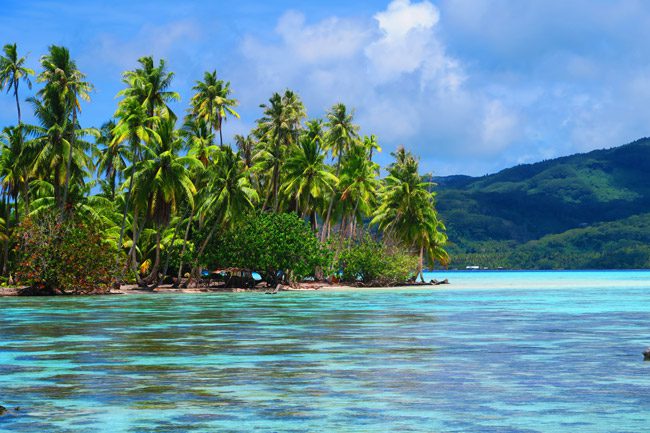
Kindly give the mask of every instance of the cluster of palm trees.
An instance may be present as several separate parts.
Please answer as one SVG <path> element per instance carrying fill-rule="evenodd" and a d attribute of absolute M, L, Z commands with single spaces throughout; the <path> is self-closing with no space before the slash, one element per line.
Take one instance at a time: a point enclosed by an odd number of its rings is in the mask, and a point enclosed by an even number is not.
<path fill-rule="evenodd" d="M 0 86 L 14 96 L 18 119 L 16 126 L 4 127 L 1 136 L 0 167 L 3 256 L 3 275 L 10 273 L 12 233 L 23 217 L 54 209 L 64 219 L 70 211 L 86 213 L 100 222 L 108 244 L 126 257 L 126 270 L 142 285 L 154 285 L 168 272 L 171 257 L 180 278 L 184 268 L 200 269 L 202 253 L 216 233 L 234 228 L 245 213 L 260 210 L 270 212 L 295 212 L 308 221 L 322 242 L 335 237 L 356 238 L 369 222 L 383 231 L 386 241 L 399 242 L 420 253 L 420 271 L 424 260 L 446 262 L 444 227 L 437 217 L 430 185 L 418 173 L 417 159 L 400 147 L 385 179 L 379 180 L 379 166 L 373 160 L 373 153 L 380 150 L 375 135 L 361 137 L 352 113 L 344 104 L 335 104 L 323 119 L 308 119 L 301 98 L 291 90 L 275 94 L 262 106 L 262 116 L 247 136 L 235 135 L 235 149 L 223 141 L 223 126 L 230 119 L 239 117 L 229 82 L 219 79 L 215 71 L 205 73 L 202 80 L 196 82 L 188 110 L 180 120 L 168 104 L 181 98 L 172 88 L 174 75 L 162 59 L 156 63 L 152 57 L 139 58 L 137 69 L 123 73 L 123 87 L 114 117 L 99 128 L 80 127 L 81 100 L 88 101 L 93 88 L 64 47 L 52 46 L 40 60 L 41 70 L 36 77 L 14 45 L 6 45 L 0 58 Z M 32 76 L 42 87 L 26 100 L 32 107 L 36 125 L 22 123 L 19 90 L 21 82 L 30 88 Z"/>

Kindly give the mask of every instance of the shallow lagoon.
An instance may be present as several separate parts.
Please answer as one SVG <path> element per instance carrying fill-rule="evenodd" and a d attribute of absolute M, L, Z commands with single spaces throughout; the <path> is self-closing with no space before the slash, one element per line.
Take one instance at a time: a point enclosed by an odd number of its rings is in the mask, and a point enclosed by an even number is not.
<path fill-rule="evenodd" d="M 0 432 L 165 432 L 250 431 L 555 432 L 647 432 L 650 409 L 650 363 L 642 361 L 641 351 L 650 344 L 650 272 L 446 272 L 430 277 L 451 279 L 452 285 L 433 288 L 283 293 L 271 296 L 258 293 L 154 295 L 74 298 L 0 298 L 0 405 L 22 408 L 20 412 L 0 418 Z"/>

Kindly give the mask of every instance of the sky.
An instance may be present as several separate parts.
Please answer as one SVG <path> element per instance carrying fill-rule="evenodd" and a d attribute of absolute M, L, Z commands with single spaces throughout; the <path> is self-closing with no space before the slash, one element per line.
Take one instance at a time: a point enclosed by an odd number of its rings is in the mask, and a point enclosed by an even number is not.
<path fill-rule="evenodd" d="M 458 174 L 483 175 L 517 164 L 621 145 L 650 134 L 650 2 L 639 0 L 430 0 L 305 1 L 283 0 L 203 1 L 129 0 L 1 0 L 0 44 L 17 42 L 20 53 L 28 54 L 28 65 L 39 72 L 39 59 L 51 44 L 68 46 L 79 68 L 95 86 L 91 102 L 83 105 L 80 119 L 83 126 L 99 126 L 115 113 L 122 71 L 136 67 L 139 56 L 163 57 L 175 75 L 173 87 L 183 98 L 173 109 L 180 115 L 186 111 L 195 81 L 206 71 L 216 70 L 219 77 L 230 82 L 242 119 L 229 119 L 223 129 L 226 142 L 236 133 L 247 133 L 261 115 L 260 106 L 275 92 L 292 89 L 301 95 L 310 117 L 322 117 L 333 104 L 341 101 L 352 109 L 363 134 L 376 134 L 383 149 L 377 160 L 384 166 L 391 161 L 390 153 L 402 144 L 421 158 L 421 171 L 442 175 Z M 0 95 L 0 126 L 16 123 L 15 103 L 11 95 Z M 34 92 L 22 87 L 21 100 Z"/>

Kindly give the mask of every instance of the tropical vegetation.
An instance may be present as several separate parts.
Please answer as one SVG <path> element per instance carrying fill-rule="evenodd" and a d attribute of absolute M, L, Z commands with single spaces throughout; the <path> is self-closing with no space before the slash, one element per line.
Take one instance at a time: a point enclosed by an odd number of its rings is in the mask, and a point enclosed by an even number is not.
<path fill-rule="evenodd" d="M 214 71 L 206 71 L 193 87 L 185 113 L 173 111 L 183 97 L 174 90 L 174 76 L 165 61 L 148 56 L 138 59 L 138 67 L 123 73 L 116 109 L 100 126 L 84 125 L 82 108 L 89 102 L 95 88 L 65 47 L 53 45 L 40 59 L 38 71 L 29 69 L 16 44 L 8 44 L 0 57 L 0 85 L 15 99 L 17 123 L 5 126 L 0 137 L 0 231 L 2 246 L 2 276 L 20 279 L 19 283 L 44 286 L 69 293 L 76 283 L 84 291 L 82 280 L 102 284 L 131 282 L 149 290 L 166 281 L 176 285 L 197 283 L 206 271 L 235 268 L 258 272 L 271 286 L 281 282 L 290 284 L 306 278 L 324 279 L 349 278 L 368 282 L 364 272 L 345 268 L 363 265 L 355 251 L 369 246 L 378 252 L 412 257 L 400 261 L 404 275 L 384 281 L 397 283 L 421 273 L 424 267 L 447 263 L 445 227 L 437 213 L 431 178 L 420 176 L 417 158 L 404 148 L 398 149 L 384 179 L 372 154 L 381 151 L 375 135 L 362 136 L 352 109 L 341 103 L 334 103 L 323 119 L 309 117 L 300 96 L 291 90 L 274 93 L 261 107 L 260 116 L 248 134 L 235 136 L 231 144 L 223 130 L 239 117 L 235 90 Z M 111 254 L 101 254 L 102 277 L 94 277 L 79 256 L 94 256 L 99 244 Z M 78 270 L 61 267 L 52 271 L 63 246 L 77 250 Z M 48 271 L 35 261 L 38 247 L 48 251 Z M 33 123 L 23 123 L 25 101 L 31 110 Z M 32 95 L 24 95 L 23 88 L 31 89 L 33 81 L 37 87 Z M 81 242 L 80 233 L 89 235 L 87 243 Z M 48 243 L 66 239 L 55 247 Z"/>
<path fill-rule="evenodd" d="M 493 268 L 537 269 L 650 268 L 650 255 L 645 245 L 644 223 L 650 210 L 650 184 L 646 181 L 650 168 L 650 139 L 646 138 L 621 146 L 529 164 L 521 165 L 482 177 L 455 176 L 436 178 L 440 215 L 447 224 L 447 233 L 452 240 L 446 248 L 454 258 L 454 267 L 476 266 Z"/>

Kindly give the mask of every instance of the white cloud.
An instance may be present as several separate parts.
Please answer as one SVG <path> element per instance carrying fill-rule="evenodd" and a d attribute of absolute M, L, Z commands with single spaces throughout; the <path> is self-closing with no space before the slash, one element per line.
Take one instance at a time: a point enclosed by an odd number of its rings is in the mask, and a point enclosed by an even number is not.
<path fill-rule="evenodd" d="M 489 150 L 489 153 L 499 151 L 508 146 L 513 141 L 516 136 L 518 122 L 516 116 L 512 113 L 507 111 L 501 102 L 497 101 L 491 101 L 486 106 L 486 111 L 483 118 L 481 135 L 483 143 L 487 145 L 483 150 Z"/>
<path fill-rule="evenodd" d="M 280 19 L 275 31 L 281 36 L 287 48 L 297 55 L 300 60 L 309 63 L 322 63 L 334 60 L 341 60 L 350 58 L 356 54 L 365 43 L 369 36 L 366 30 L 353 21 L 334 17 L 326 19 L 314 25 L 306 25 L 304 15 L 298 12 L 291 11 L 284 14 Z"/>
<path fill-rule="evenodd" d="M 440 20 L 440 13 L 434 5 L 427 1 L 412 3 L 408 0 L 393 0 L 385 11 L 377 13 L 374 17 L 377 22 L 381 37 L 366 48 L 365 53 L 369 60 L 373 71 L 373 77 L 380 82 L 390 81 L 405 73 L 411 73 L 419 69 L 423 70 L 422 78 L 426 80 L 435 80 L 447 88 L 456 89 L 462 81 L 462 73 L 458 62 L 445 54 L 444 47 L 437 39 L 433 30 Z"/>
<path fill-rule="evenodd" d="M 249 34 L 244 37 L 240 48 L 244 58 L 243 65 L 239 70 L 230 72 L 242 83 L 241 104 L 258 104 L 268 98 L 272 92 L 290 88 L 300 93 L 312 115 L 320 115 L 335 102 L 343 102 L 356 109 L 356 118 L 364 133 L 374 133 L 379 136 L 387 154 L 399 144 L 404 144 L 422 155 L 423 162 L 436 155 L 442 158 L 469 155 L 480 157 L 499 154 L 515 141 L 518 119 L 503 100 L 467 86 L 468 75 L 461 61 L 447 53 L 445 45 L 437 34 L 437 28 L 442 18 L 439 11 L 430 1 L 394 0 L 382 11 L 365 21 L 331 17 L 309 24 L 304 15 L 294 11 L 286 12 L 278 21 L 275 30 L 278 42 L 266 42 Z"/>

